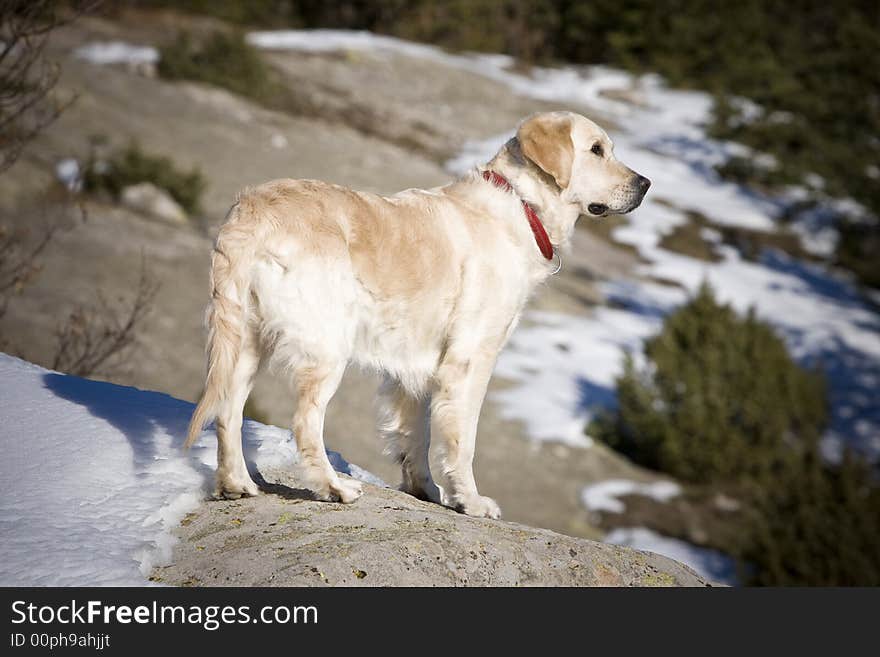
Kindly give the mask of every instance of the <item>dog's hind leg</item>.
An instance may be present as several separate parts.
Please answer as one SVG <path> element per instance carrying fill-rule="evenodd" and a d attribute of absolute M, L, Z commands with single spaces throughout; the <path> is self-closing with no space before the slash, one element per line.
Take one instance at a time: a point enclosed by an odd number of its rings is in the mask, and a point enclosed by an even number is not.
<path fill-rule="evenodd" d="M 216 424 L 218 443 L 218 461 L 215 496 L 231 498 L 235 498 L 245 495 L 253 496 L 258 494 L 258 488 L 248 472 L 242 449 L 242 434 L 243 410 L 253 385 L 254 377 L 259 367 L 260 357 L 255 337 L 248 335 L 244 340 L 236 359 L 225 397 L 218 409 Z"/>
<path fill-rule="evenodd" d="M 380 390 L 380 413 L 379 432 L 386 442 L 385 451 L 401 465 L 402 479 L 400 490 L 421 499 L 443 504 L 443 491 L 434 481 L 431 474 L 429 462 L 430 434 L 430 396 L 417 398 L 406 391 L 396 380 L 386 377 Z"/>
<path fill-rule="evenodd" d="M 293 421 L 293 431 L 299 452 L 300 468 L 308 486 L 318 499 L 329 501 L 354 502 L 362 493 L 361 482 L 340 478 L 328 461 L 323 438 L 323 431 L 326 408 L 338 387 L 345 369 L 345 362 L 310 366 L 301 366 L 296 369 L 294 383 L 297 394 L 297 406 Z"/>

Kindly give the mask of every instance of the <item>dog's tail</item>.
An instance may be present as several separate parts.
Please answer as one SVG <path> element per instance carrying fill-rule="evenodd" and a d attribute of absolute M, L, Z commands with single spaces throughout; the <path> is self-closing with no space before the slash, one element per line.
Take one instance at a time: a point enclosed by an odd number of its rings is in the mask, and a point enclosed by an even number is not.
<path fill-rule="evenodd" d="M 184 448 L 190 448 L 205 426 L 217 417 L 219 410 L 227 398 L 235 367 L 245 335 L 250 294 L 252 257 L 258 241 L 257 201 L 247 190 L 240 195 L 230 210 L 225 223 L 219 232 L 212 255 L 211 275 L 212 297 L 207 309 L 206 323 L 208 328 L 207 359 L 207 372 L 204 390 L 192 415 Z"/>

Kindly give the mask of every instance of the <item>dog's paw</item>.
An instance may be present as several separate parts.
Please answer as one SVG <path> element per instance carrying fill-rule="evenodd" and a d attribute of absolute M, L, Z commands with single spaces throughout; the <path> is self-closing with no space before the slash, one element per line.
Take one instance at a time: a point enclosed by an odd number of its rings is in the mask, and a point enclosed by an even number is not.
<path fill-rule="evenodd" d="M 352 503 L 362 496 L 363 490 L 361 482 L 353 479 L 339 479 L 336 484 L 332 488 L 334 494 L 338 497 L 340 502 L 347 504 Z"/>
<path fill-rule="evenodd" d="M 218 478 L 215 489 L 214 496 L 217 499 L 238 499 L 242 497 L 253 497 L 259 495 L 259 489 L 255 483 L 249 477 L 227 477 L 222 479 Z"/>
<path fill-rule="evenodd" d="M 363 493 L 362 484 L 358 480 L 337 478 L 335 481 L 330 481 L 322 486 L 315 487 L 315 498 L 322 501 L 340 502 L 344 504 L 350 504 L 356 501 Z"/>
<path fill-rule="evenodd" d="M 464 498 L 457 498 L 452 501 L 452 508 L 459 512 L 470 516 L 497 519 L 501 517 L 501 513 L 500 508 L 494 499 L 484 496 L 475 495 Z"/>

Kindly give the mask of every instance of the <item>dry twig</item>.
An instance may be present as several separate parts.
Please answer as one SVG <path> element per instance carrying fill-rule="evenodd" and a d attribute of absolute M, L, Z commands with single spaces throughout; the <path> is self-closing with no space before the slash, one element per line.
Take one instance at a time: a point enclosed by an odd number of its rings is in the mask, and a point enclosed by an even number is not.
<path fill-rule="evenodd" d="M 112 366 L 111 360 L 121 356 L 135 343 L 137 330 L 150 311 L 158 289 L 158 285 L 142 260 L 141 271 L 136 293 L 129 305 L 124 302 L 117 304 L 110 303 L 99 291 L 96 305 L 92 307 L 78 306 L 71 312 L 66 321 L 56 331 L 57 348 L 51 368 L 78 376 L 88 376 Z"/>

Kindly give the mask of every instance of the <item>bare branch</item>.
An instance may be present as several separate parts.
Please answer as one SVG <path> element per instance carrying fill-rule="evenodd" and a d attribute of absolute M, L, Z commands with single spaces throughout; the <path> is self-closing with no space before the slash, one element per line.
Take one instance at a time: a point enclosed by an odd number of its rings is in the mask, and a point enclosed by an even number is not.
<path fill-rule="evenodd" d="M 75 99 L 75 95 L 63 101 L 57 101 L 51 96 L 61 74 L 57 63 L 48 61 L 43 54 L 51 31 L 71 22 L 83 14 L 96 8 L 101 0 L 72 0 L 68 3 L 60 3 L 55 0 L 0 0 L 0 173 L 12 166 L 28 143 L 55 120 Z"/>
<path fill-rule="evenodd" d="M 36 261 L 38 257 L 48 245 L 58 227 L 54 225 L 49 225 L 34 245 L 26 245 L 27 231 L 23 229 L 11 230 L 5 226 L 0 226 L 0 318 L 5 314 L 9 301 L 12 295 L 20 292 L 40 268 Z"/>
<path fill-rule="evenodd" d="M 128 307 L 123 303 L 116 306 L 110 303 L 99 292 L 96 305 L 90 308 L 79 306 L 72 311 L 65 323 L 56 330 L 57 345 L 52 369 L 80 376 L 88 376 L 107 368 L 112 360 L 125 354 L 135 343 L 138 329 L 151 310 L 159 286 L 142 260 L 140 276 L 136 292 Z"/>
<path fill-rule="evenodd" d="M 59 186 L 53 186 L 45 196 L 36 202 L 36 208 L 20 208 L 18 212 L 30 212 L 39 218 L 25 227 L 15 227 L 5 224 L 0 224 L 0 319 L 4 316 L 11 298 L 21 293 L 41 270 L 39 259 L 59 231 L 76 225 L 77 221 L 86 221 L 86 208 L 80 203 L 76 203 L 71 192 Z"/>

